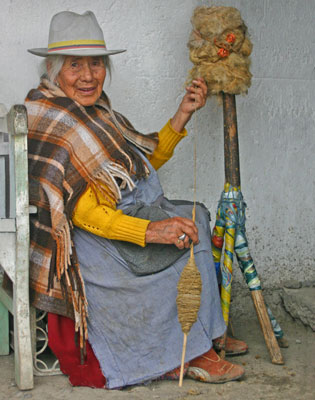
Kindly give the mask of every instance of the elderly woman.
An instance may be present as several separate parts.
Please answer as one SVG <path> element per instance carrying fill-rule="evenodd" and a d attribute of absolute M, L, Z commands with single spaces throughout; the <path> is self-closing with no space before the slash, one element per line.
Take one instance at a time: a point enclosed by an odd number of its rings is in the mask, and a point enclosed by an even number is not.
<path fill-rule="evenodd" d="M 112 110 L 110 102 L 103 90 L 104 81 L 110 70 L 109 56 L 123 51 L 106 49 L 103 34 L 93 13 L 89 11 L 81 15 L 66 11 L 55 15 L 51 21 L 48 48 L 28 50 L 33 54 L 44 57 L 46 69 L 38 88 L 30 91 L 26 99 L 29 122 L 29 169 L 31 202 L 38 207 L 38 214 L 31 219 L 31 263 L 30 280 L 33 305 L 48 312 L 49 345 L 60 361 L 61 370 L 68 375 L 72 384 L 98 387 L 117 388 L 159 378 L 177 379 L 181 354 L 182 334 L 176 311 L 177 281 L 188 259 L 190 243 L 194 243 L 196 261 L 201 273 L 203 286 L 200 311 L 188 338 L 186 372 L 189 377 L 208 382 L 224 382 L 240 378 L 244 372 L 243 368 L 220 359 L 213 349 L 213 340 L 224 334 L 225 326 L 221 313 L 217 282 L 211 252 L 209 217 L 205 207 L 197 206 L 196 224 L 191 219 L 192 205 L 188 202 L 171 202 L 165 198 L 156 171 L 172 156 L 175 146 L 187 134 L 185 126 L 194 111 L 205 105 L 207 89 L 203 79 L 197 79 L 188 88 L 176 113 L 158 134 L 143 135 L 135 130 L 125 117 Z M 229 338 L 226 350 L 247 351 L 244 343 Z M 75 342 L 74 331 L 79 332 Z"/>

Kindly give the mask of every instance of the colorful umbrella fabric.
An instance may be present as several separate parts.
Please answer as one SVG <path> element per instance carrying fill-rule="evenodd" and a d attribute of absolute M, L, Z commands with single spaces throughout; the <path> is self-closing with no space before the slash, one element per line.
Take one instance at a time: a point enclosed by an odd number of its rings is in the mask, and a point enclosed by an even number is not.
<path fill-rule="evenodd" d="M 221 274 L 221 302 L 223 317 L 228 326 L 230 305 L 233 267 L 233 254 L 235 252 L 241 271 L 250 290 L 261 290 L 261 284 L 252 258 L 249 250 L 245 230 L 245 211 L 246 207 L 240 187 L 234 187 L 228 183 L 226 183 L 219 202 L 216 217 L 216 221 L 212 236 L 212 251 L 215 263 L 217 274 Z M 268 314 L 276 337 L 279 338 L 283 337 L 283 333 L 278 323 L 272 314 L 271 310 L 267 307 Z M 223 263 L 221 266 L 221 258 L 224 243 L 225 243 Z"/>

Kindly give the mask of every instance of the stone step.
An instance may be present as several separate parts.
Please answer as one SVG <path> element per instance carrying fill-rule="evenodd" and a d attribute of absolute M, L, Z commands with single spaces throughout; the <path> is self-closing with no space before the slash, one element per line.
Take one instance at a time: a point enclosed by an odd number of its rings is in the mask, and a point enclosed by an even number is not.
<path fill-rule="evenodd" d="M 302 287 L 294 289 L 290 288 L 283 288 L 280 294 L 283 301 L 283 305 L 285 309 L 294 319 L 298 319 L 305 325 L 311 327 L 312 330 L 315 331 L 315 287 Z"/>

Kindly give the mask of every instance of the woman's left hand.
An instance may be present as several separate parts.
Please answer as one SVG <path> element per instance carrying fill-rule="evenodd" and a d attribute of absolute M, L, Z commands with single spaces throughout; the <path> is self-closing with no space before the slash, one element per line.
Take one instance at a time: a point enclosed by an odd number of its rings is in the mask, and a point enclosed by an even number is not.
<path fill-rule="evenodd" d="M 198 78 L 192 81 L 192 85 L 186 87 L 186 93 L 183 98 L 181 103 L 175 115 L 171 120 L 171 124 L 174 129 L 179 132 L 183 132 L 182 131 L 194 112 L 199 109 L 203 107 L 206 103 L 207 95 L 207 86 L 203 78 Z"/>

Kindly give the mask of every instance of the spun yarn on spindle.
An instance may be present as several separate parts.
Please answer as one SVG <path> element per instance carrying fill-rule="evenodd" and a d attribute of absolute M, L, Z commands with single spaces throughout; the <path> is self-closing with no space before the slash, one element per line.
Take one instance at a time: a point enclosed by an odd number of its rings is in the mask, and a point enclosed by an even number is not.
<path fill-rule="evenodd" d="M 239 94 L 246 93 L 251 84 L 251 79 L 252 75 L 249 70 L 250 64 L 250 60 L 249 56 L 252 50 L 252 44 L 247 33 L 247 28 L 238 10 L 232 7 L 216 6 L 207 7 L 204 6 L 195 8 L 191 21 L 193 27 L 188 44 L 190 52 L 190 60 L 195 64 L 189 74 L 191 79 L 199 77 L 203 77 L 207 83 L 208 89 L 208 95 L 214 95 L 224 92 L 230 94 Z"/>
<path fill-rule="evenodd" d="M 198 312 L 200 307 L 202 284 L 200 273 L 196 265 L 194 255 L 192 250 L 191 255 L 187 263 L 182 272 L 179 280 L 177 286 L 178 294 L 176 299 L 178 314 L 178 319 L 181 325 L 183 333 L 188 334 L 192 326 L 197 320 Z"/>

